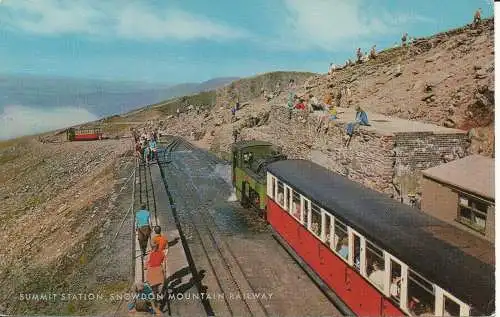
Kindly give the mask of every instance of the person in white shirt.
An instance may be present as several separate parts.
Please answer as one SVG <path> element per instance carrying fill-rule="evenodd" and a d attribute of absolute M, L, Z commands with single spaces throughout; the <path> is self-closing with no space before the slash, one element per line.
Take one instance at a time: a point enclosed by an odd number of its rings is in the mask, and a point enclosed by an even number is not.
<path fill-rule="evenodd" d="M 368 277 L 370 280 L 380 288 L 383 288 L 384 271 L 380 269 L 379 265 L 377 261 L 376 260 L 373 264 L 373 270 L 369 276 Z"/>
<path fill-rule="evenodd" d="M 390 295 L 395 298 L 398 299 L 399 299 L 400 293 L 400 285 L 401 277 L 399 276 L 393 276 L 392 279 L 390 287 Z"/>

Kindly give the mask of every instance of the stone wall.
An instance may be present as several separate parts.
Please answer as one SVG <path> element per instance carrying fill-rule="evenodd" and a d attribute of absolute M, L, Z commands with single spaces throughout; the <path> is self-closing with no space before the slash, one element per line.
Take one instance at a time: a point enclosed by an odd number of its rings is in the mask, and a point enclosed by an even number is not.
<path fill-rule="evenodd" d="M 318 119 L 315 115 L 300 111 L 293 112 L 290 119 L 288 109 L 282 105 L 274 105 L 271 110 L 267 130 L 242 132 L 245 139 L 253 138 L 267 140 L 282 147 L 285 153 L 291 158 L 309 159 L 331 170 L 373 189 L 386 194 L 405 203 L 410 203 L 410 195 L 421 193 L 421 171 L 448 161 L 454 160 L 465 156 L 468 143 L 468 139 L 465 133 L 437 133 L 430 132 L 382 133 L 367 130 L 362 128 L 356 129 L 347 147 L 346 145 L 347 137 L 345 130 L 345 123 L 339 122 L 331 122 L 327 131 L 316 131 Z"/>
<path fill-rule="evenodd" d="M 399 197 L 404 203 L 409 203 L 410 196 L 421 193 L 421 171 L 465 156 L 468 145 L 468 139 L 466 133 L 444 133 L 422 132 L 409 132 L 407 133 L 397 133 L 394 137 L 394 177 L 393 181 L 395 192 L 395 197 Z"/>
<path fill-rule="evenodd" d="M 309 159 L 331 170 L 358 182 L 368 187 L 392 196 L 394 191 L 392 186 L 394 158 L 392 157 L 393 141 L 392 136 L 382 135 L 361 129 L 356 130 L 347 147 L 346 144 L 345 124 L 331 122 L 327 131 L 317 131 L 318 119 L 315 115 L 304 112 L 293 112 L 289 121 L 289 113 L 287 108 L 281 105 L 272 107 L 269 125 L 273 128 L 272 137 L 268 135 L 267 140 L 283 147 L 284 152 L 291 158 Z"/>

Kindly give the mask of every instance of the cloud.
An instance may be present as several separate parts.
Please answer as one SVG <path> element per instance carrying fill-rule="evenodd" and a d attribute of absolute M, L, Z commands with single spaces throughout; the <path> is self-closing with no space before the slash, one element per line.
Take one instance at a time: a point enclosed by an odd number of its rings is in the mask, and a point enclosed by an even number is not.
<path fill-rule="evenodd" d="M 235 28 L 214 22 L 203 16 L 199 16 L 176 9 L 170 10 L 163 15 L 159 15 L 140 6 L 130 6 L 125 8 L 120 12 L 120 16 L 117 27 L 117 33 L 122 36 L 127 37 L 144 37 L 156 39 L 169 38 L 173 38 L 182 40 L 205 39 L 235 39 L 250 36 L 246 31 Z"/>
<path fill-rule="evenodd" d="M 65 107 L 45 109 L 35 108 L 23 106 L 6 106 L 0 114 L 0 139 L 8 139 L 26 135 L 41 133 L 82 123 L 97 120 L 97 116 L 82 108 L 70 107 Z"/>
<path fill-rule="evenodd" d="M 6 0 L 0 8 L 0 19 L 3 19 L 10 28 L 32 33 L 47 35 L 72 34 L 83 34 L 104 37 L 113 36 L 139 40 L 148 39 L 160 40 L 165 39 L 187 40 L 206 39 L 225 40 L 243 38 L 249 36 L 249 32 L 208 18 L 201 15 L 197 15 L 178 9 L 154 8 L 141 1 L 127 1 L 73 0 L 69 1 L 59 0 Z"/>
<path fill-rule="evenodd" d="M 430 19 L 415 14 L 403 13 L 391 13 L 377 7 L 369 7 L 370 2 L 361 0 L 283 0 L 286 12 L 285 27 L 281 29 L 277 41 L 271 39 L 270 44 L 276 48 L 301 50 L 310 49 L 319 49 L 327 51 L 350 50 L 361 43 L 368 43 L 377 36 L 401 33 L 404 26 L 412 23 L 429 22 Z"/>

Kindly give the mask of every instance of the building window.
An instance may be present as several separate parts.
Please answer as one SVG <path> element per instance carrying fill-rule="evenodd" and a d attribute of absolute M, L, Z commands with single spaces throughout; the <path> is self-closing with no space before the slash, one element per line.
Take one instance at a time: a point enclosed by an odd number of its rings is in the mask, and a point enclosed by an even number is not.
<path fill-rule="evenodd" d="M 481 233 L 485 234 L 487 212 L 488 206 L 485 202 L 475 198 L 461 194 L 459 194 L 458 213 L 457 221 Z"/>

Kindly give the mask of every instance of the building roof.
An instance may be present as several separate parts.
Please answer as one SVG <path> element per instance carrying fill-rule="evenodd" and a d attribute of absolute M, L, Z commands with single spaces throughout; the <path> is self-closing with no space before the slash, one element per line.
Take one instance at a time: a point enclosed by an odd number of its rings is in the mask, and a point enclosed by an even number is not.
<path fill-rule="evenodd" d="M 393 135 L 399 133 L 425 132 L 437 134 L 465 134 L 467 131 L 449 128 L 432 124 L 386 116 L 375 112 L 366 111 L 370 125 L 371 126 L 359 126 L 360 129 L 383 135 Z M 338 110 L 337 120 L 333 121 L 339 124 L 345 125 L 346 123 L 355 122 L 356 110 L 352 108 L 342 108 L 340 107 L 336 109 Z"/>
<path fill-rule="evenodd" d="M 409 206 L 403 204 L 380 193 L 359 184 L 308 160 L 283 160 L 268 165 L 268 171 L 324 209 L 359 232 L 372 242 L 379 246 L 409 265 L 412 269 L 426 277 L 467 303 L 472 304 L 483 313 L 488 314 L 492 313 L 491 301 L 494 296 L 494 249 L 492 244 L 484 240 Z"/>
<path fill-rule="evenodd" d="M 468 192 L 493 200 L 495 199 L 494 186 L 494 159 L 478 155 L 473 155 L 457 160 L 441 165 L 423 171 L 423 175 L 427 177 L 443 183 L 448 184 Z"/>

